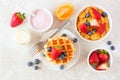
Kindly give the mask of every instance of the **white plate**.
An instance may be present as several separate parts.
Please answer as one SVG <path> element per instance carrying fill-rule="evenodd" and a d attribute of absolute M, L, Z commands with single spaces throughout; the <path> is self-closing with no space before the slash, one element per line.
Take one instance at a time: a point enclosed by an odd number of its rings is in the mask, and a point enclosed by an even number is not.
<path fill-rule="evenodd" d="M 80 50 L 79 39 L 75 44 L 74 42 L 75 50 L 74 56 L 71 60 L 70 63 L 64 65 L 64 69 L 62 70 L 66 70 L 69 69 L 74 65 L 75 65 L 78 60 L 80 56 Z M 55 70 L 60 70 L 60 66 L 58 65 L 56 65 L 52 63 L 48 60 L 46 59 L 47 58 L 41 55 L 40 56 L 40 57 L 43 63 L 49 68 Z M 54 36 L 54 37 L 58 35 L 62 35 L 64 32 L 69 38 L 74 39 L 72 38 L 77 38 L 78 39 L 73 33 L 67 30 L 63 30 L 59 32 Z M 50 35 L 51 35 L 58 29 L 55 29 L 51 30 L 44 35 L 43 36 L 41 39 L 41 41 L 48 39 Z"/>

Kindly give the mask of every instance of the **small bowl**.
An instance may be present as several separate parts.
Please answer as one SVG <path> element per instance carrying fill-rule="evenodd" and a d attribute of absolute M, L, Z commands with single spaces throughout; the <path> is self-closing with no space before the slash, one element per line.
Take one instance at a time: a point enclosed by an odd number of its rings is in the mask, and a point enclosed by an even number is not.
<path fill-rule="evenodd" d="M 81 9 L 76 16 L 75 21 L 75 28 L 79 36 L 84 40 L 88 42 L 93 42 L 100 41 L 104 39 L 106 38 L 104 37 L 107 37 L 110 32 L 112 28 L 112 20 L 110 15 L 108 11 L 101 7 L 97 5 L 89 5 L 91 6 L 87 6 Z M 83 37 L 80 33 L 77 28 L 77 21 L 79 14 L 87 8 L 89 7 L 95 7 L 107 13 L 109 24 L 109 31 L 104 35 L 105 36 L 101 38 L 96 40 L 90 40 Z"/>
<path fill-rule="evenodd" d="M 52 14 L 48 9 L 44 8 L 38 8 L 40 9 L 35 9 L 30 15 L 30 22 L 32 26 L 32 29 L 39 32 L 43 32 L 46 31 L 51 28 L 51 27 L 53 23 L 53 15 Z"/>
<path fill-rule="evenodd" d="M 92 50 L 91 50 L 89 54 L 88 55 L 87 59 L 87 63 L 90 69 L 97 72 L 101 72 L 108 71 L 110 68 L 112 64 L 112 60 L 113 61 L 111 53 L 106 49 L 102 48 L 97 48 Z M 96 51 L 96 55 L 97 54 L 99 59 L 99 63 L 98 64 L 94 64 L 90 63 L 90 58 L 94 51 L 95 53 Z M 101 50 L 106 52 L 107 53 L 109 57 L 108 60 L 103 62 L 100 57 L 102 55 L 98 55 L 103 53 L 99 52 L 100 50 L 101 52 Z M 107 64 L 108 66 L 108 68 L 103 70 L 102 71 L 102 67 L 100 70 L 100 65 L 103 64 Z"/>

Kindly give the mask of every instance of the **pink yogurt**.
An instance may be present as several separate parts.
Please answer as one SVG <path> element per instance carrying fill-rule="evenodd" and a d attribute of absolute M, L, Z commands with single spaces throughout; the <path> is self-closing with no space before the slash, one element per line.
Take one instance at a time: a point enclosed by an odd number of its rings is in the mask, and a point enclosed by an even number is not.
<path fill-rule="evenodd" d="M 33 14 L 32 16 L 31 14 L 31 21 L 32 27 L 38 31 L 45 31 L 49 29 L 52 25 L 53 21 L 53 19 L 52 15 L 50 11 L 46 9 L 38 9 L 34 11 Z"/>

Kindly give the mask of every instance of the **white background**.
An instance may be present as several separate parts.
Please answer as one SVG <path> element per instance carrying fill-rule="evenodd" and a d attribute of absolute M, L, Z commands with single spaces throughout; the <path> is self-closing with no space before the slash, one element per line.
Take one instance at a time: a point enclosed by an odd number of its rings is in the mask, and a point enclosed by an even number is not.
<path fill-rule="evenodd" d="M 89 80 L 119 80 L 120 78 L 120 30 L 120 0 L 0 0 L 0 80 Z M 82 50 L 80 58 L 77 63 L 76 65 L 75 65 L 70 69 L 66 71 L 57 71 L 51 70 L 45 66 L 41 62 L 40 67 L 41 65 L 41 70 L 37 71 L 34 70 L 33 67 L 30 68 L 26 66 L 26 64 L 23 59 L 32 45 L 40 40 L 42 36 L 45 33 L 41 33 L 33 31 L 30 27 L 31 27 L 29 20 L 29 16 L 31 11 L 37 8 L 43 7 L 49 9 L 53 14 L 54 19 L 54 23 L 51 29 L 56 27 L 55 26 L 64 22 L 58 20 L 55 15 L 55 11 L 58 6 L 65 3 L 73 3 L 75 7 L 75 11 L 71 19 L 73 22 L 73 24 L 70 25 L 68 29 L 72 31 L 80 40 L 80 45 L 82 45 Z M 102 41 L 95 43 L 89 43 L 81 39 L 77 34 L 74 27 L 74 18 L 75 18 L 77 12 L 81 9 L 88 5 L 98 5 L 106 9 L 110 14 L 112 18 L 112 29 L 109 35 Z M 87 64 L 86 59 L 87 61 L 87 56 L 90 50 L 91 50 L 97 47 L 104 47 L 110 50 L 111 52 L 113 56 L 113 63 L 110 69 L 106 72 L 95 72 L 90 69 Z M 25 29 L 31 32 L 32 38 L 32 42 L 28 45 L 20 45 L 14 42 L 14 35 L 17 29 Z M 11 15 L 17 11 L 26 12 L 26 21 L 21 25 L 18 28 L 14 29 L 10 27 L 10 23 Z M 111 40 L 116 49 L 113 51 L 111 51 L 106 43 L 109 40 Z M 25 62 L 30 60 L 25 59 L 27 60 Z"/>

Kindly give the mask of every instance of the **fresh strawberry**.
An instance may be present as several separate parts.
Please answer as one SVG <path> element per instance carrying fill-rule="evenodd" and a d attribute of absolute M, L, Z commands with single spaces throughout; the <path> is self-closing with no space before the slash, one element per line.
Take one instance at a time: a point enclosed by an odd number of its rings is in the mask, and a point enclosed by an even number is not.
<path fill-rule="evenodd" d="M 62 51 L 56 48 L 52 48 L 52 51 L 51 56 L 54 61 L 56 59 L 61 55 Z"/>
<path fill-rule="evenodd" d="M 98 21 L 101 17 L 100 11 L 99 13 L 96 9 L 92 8 L 92 11 L 94 15 L 94 16 Z"/>
<path fill-rule="evenodd" d="M 20 12 L 16 12 L 12 15 L 11 24 L 10 22 L 11 27 L 15 27 L 21 24 L 21 22 L 22 24 L 25 18 L 25 14 L 23 13 L 22 15 Z"/>
<path fill-rule="evenodd" d="M 101 62 L 106 62 L 109 58 L 108 54 L 102 53 L 100 53 L 99 56 Z"/>
<path fill-rule="evenodd" d="M 106 23 L 102 23 L 104 24 L 101 24 L 97 31 L 99 34 L 103 34 L 104 30 L 105 32 Z"/>
<path fill-rule="evenodd" d="M 101 62 L 105 62 L 109 60 L 109 56 L 107 52 L 104 50 L 103 50 L 99 52 L 99 57 Z"/>
<path fill-rule="evenodd" d="M 90 54 L 89 63 L 91 64 L 95 64 L 96 65 L 100 63 L 99 57 L 97 53 L 96 52 L 92 52 L 91 56 Z"/>
<path fill-rule="evenodd" d="M 91 26 L 95 26 L 99 27 L 100 25 L 96 19 L 92 19 L 90 23 Z"/>
<path fill-rule="evenodd" d="M 87 33 L 88 33 L 88 31 L 87 27 L 85 23 L 84 23 L 79 26 L 81 27 L 79 27 L 82 32 Z"/>
<path fill-rule="evenodd" d="M 102 63 L 96 67 L 96 70 L 107 70 L 109 68 L 109 64 L 107 63 Z"/>

